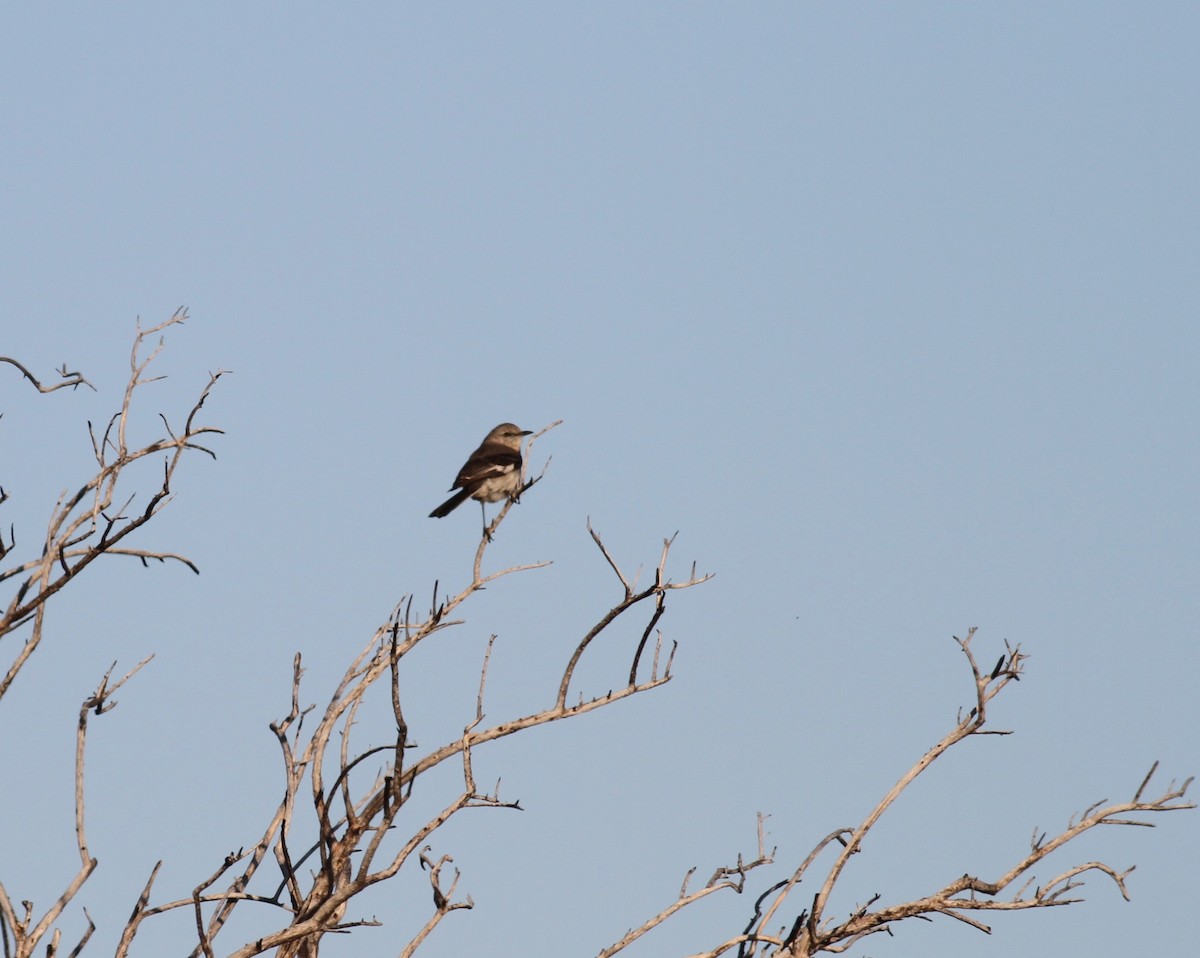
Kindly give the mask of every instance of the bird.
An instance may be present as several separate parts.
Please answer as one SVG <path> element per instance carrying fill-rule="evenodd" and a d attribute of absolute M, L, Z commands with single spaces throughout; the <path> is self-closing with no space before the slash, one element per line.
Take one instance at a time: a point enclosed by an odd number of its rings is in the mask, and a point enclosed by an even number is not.
<path fill-rule="evenodd" d="M 531 434 L 532 430 L 523 430 L 512 423 L 506 422 L 498 425 L 490 431 L 460 469 L 450 490 L 460 490 L 428 514 L 432 518 L 443 518 L 469 498 L 480 501 L 484 524 L 484 534 L 487 535 L 485 503 L 501 501 L 506 498 L 515 499 L 522 486 L 522 468 L 521 445 L 523 437 Z"/>

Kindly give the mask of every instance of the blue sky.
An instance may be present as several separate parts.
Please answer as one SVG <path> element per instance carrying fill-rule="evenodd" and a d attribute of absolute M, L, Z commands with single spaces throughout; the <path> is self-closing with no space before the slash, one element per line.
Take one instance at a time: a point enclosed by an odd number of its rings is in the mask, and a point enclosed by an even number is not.
<path fill-rule="evenodd" d="M 57 604 L 45 647 L 1 709 L 0 760 L 30 788 L 2 790 L 1 876 L 13 897 L 51 901 L 72 869 L 69 760 L 77 706 L 110 663 L 157 657 L 92 733 L 90 833 L 101 871 L 80 898 L 100 925 L 92 950 L 108 952 L 154 860 L 163 858 L 162 895 L 187 895 L 227 851 L 249 842 L 282 789 L 270 721 L 287 711 L 291 655 L 304 653 L 308 700 L 319 702 L 401 595 L 464 582 L 479 530 L 473 508 L 428 520 L 465 455 L 496 422 L 564 423 L 537 446 L 554 463 L 502 529 L 489 562 L 555 561 L 490 591 L 413 664 L 412 699 L 430 743 L 474 709 L 474 669 L 490 632 L 500 635 L 488 690 L 494 719 L 547 702 L 562 658 L 618 594 L 584 527 L 588 516 L 623 565 L 652 567 L 663 537 L 678 531 L 672 569 L 716 572 L 712 582 L 671 600 L 663 629 L 681 644 L 671 685 L 621 706 L 503 743 L 477 760 L 526 811 L 475 813 L 440 836 L 478 907 L 447 920 L 420 954 L 452 955 L 483 942 L 502 955 L 592 955 L 673 898 L 689 866 L 704 874 L 753 847 L 755 812 L 767 812 L 779 862 L 753 889 L 784 877 L 821 836 L 855 821 L 950 725 L 971 687 L 951 637 L 977 625 L 982 659 L 1017 641 L 1032 658 L 994 717 L 1014 735 L 973 741 L 935 766 L 889 817 L 845 878 L 846 902 L 927 893 L 966 871 L 994 876 L 1022 853 L 1033 829 L 1052 829 L 1098 798 L 1125 799 L 1157 758 L 1167 779 L 1200 771 L 1196 726 L 1198 293 L 1197 12 L 1192 4 L 355 4 L 118 4 L 10 9 L 0 15 L 0 114 L 4 127 L 0 350 L 45 374 L 66 360 L 100 390 L 38 397 L 13 375 L 0 376 L 3 524 L 35 544 L 55 495 L 83 479 L 90 453 L 84 424 L 118 408 L 136 316 L 149 326 L 188 306 L 140 406 L 145 440 L 157 438 L 159 410 L 176 419 L 215 368 L 231 369 L 206 407 L 220 459 L 186 466 L 173 503 L 140 544 L 187 553 L 203 569 L 98 566 Z M 1197 888 L 1200 818 L 1179 812 L 1150 830 L 1102 830 L 1073 856 L 1133 865 L 1132 904 L 1095 879 L 1082 906 L 996 918 L 991 938 L 948 920 L 872 940 L 856 954 L 1108 956 L 1181 951 Z M 635 955 L 689 955 L 741 929 L 752 901 L 731 896 L 650 937 Z M 385 926 L 326 943 L 331 955 L 392 956 L 425 913 L 427 891 L 406 905 L 402 886 L 368 904 Z M 588 668 L 597 694 L 621 682 L 624 632 Z M 178 947 L 188 920 L 147 929 L 143 955 Z"/>

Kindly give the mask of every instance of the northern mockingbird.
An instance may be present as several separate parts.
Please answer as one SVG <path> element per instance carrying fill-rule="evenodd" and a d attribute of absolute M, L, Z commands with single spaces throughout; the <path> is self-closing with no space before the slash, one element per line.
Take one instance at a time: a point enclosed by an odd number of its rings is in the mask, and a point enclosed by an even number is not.
<path fill-rule="evenodd" d="M 472 498 L 480 502 L 486 536 L 486 515 L 484 503 L 501 501 L 506 498 L 514 498 L 521 489 L 522 481 L 521 443 L 524 436 L 531 434 L 531 430 L 522 430 L 512 423 L 502 423 L 491 430 L 461 468 L 451 488 L 460 490 L 432 511 L 430 517 L 443 518 L 468 499 Z"/>

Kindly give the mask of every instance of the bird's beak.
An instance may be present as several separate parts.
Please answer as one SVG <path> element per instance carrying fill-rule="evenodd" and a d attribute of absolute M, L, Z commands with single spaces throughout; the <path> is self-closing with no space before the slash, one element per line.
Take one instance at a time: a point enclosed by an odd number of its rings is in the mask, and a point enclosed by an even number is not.
<path fill-rule="evenodd" d="M 531 435 L 533 431 L 531 430 L 523 430 L 518 433 L 519 435 L 524 436 Z"/>

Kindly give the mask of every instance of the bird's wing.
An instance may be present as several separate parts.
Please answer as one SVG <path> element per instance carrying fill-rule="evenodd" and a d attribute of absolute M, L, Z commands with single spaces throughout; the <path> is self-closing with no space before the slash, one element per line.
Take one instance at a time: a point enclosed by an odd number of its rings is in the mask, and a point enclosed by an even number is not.
<path fill-rule="evenodd" d="M 470 458 L 460 471 L 452 488 L 465 488 L 476 485 L 487 479 L 507 475 L 521 468 L 521 457 L 519 453 L 508 449 L 503 450 L 485 451 L 481 450 Z"/>

